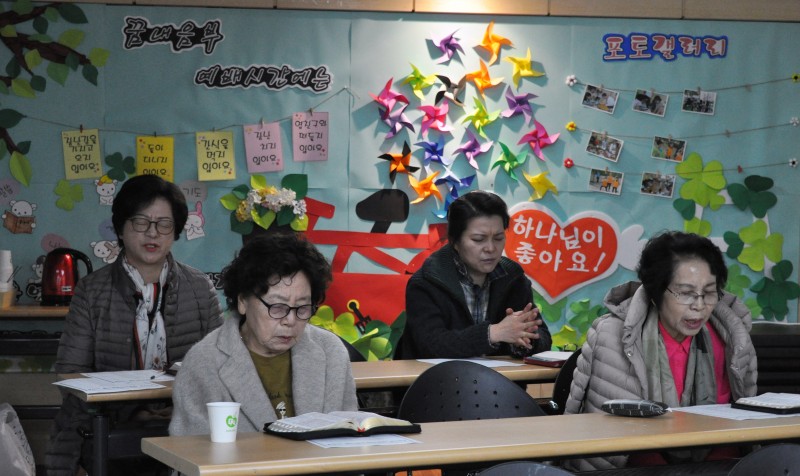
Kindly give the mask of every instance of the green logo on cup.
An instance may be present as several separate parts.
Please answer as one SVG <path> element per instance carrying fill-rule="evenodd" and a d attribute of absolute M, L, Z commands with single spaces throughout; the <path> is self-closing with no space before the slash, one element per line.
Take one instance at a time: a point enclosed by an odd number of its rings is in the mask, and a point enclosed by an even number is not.
<path fill-rule="evenodd" d="M 234 428 L 237 424 L 237 417 L 233 416 L 234 415 L 229 415 L 226 419 L 226 425 L 230 428 Z"/>

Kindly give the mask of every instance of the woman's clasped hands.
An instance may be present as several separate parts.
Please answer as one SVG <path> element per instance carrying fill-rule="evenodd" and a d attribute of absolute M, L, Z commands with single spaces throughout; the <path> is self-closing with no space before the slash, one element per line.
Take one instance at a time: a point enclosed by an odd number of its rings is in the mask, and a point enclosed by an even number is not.
<path fill-rule="evenodd" d="M 538 308 L 529 303 L 522 310 L 516 311 L 510 308 L 506 309 L 506 316 L 502 321 L 489 327 L 489 336 L 490 342 L 495 343 L 505 342 L 515 346 L 520 346 L 528 349 L 532 348 L 532 341 L 539 338 L 538 328 L 542 323 Z"/>

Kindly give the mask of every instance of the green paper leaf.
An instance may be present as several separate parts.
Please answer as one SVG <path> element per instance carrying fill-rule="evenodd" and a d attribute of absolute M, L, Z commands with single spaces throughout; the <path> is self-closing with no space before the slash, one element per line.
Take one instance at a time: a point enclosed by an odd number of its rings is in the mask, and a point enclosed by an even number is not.
<path fill-rule="evenodd" d="M 82 70 L 82 74 L 85 79 L 90 83 L 97 86 L 97 82 L 98 72 L 97 68 L 90 64 L 88 64 L 83 66 Z"/>
<path fill-rule="evenodd" d="M 28 80 L 24 79 L 17 78 L 12 80 L 11 89 L 12 93 L 20 97 L 26 98 L 30 99 L 35 97 L 35 91 L 30 84 Z"/>
<path fill-rule="evenodd" d="M 742 269 L 738 264 L 733 264 L 728 267 L 728 277 L 725 290 L 733 294 L 737 295 L 740 299 L 744 297 L 745 290 L 749 288 L 752 284 L 752 282 L 750 278 L 742 273 Z"/>
<path fill-rule="evenodd" d="M 309 216 L 306 214 L 301 217 L 294 217 L 289 224 L 290 228 L 295 231 L 302 232 L 308 229 L 309 220 Z"/>
<path fill-rule="evenodd" d="M 777 202 L 777 197 L 771 192 L 763 191 L 761 192 L 751 192 L 750 197 L 750 206 L 754 216 L 758 218 L 762 218 L 766 215 L 767 211 L 773 207 Z"/>
<path fill-rule="evenodd" d="M 17 144 L 17 148 L 21 154 L 27 155 L 29 153 L 31 145 L 31 141 L 22 141 Z"/>
<path fill-rule="evenodd" d="M 63 45 L 74 50 L 78 48 L 83 41 L 85 37 L 85 33 L 83 31 L 76 29 L 70 29 L 65 31 L 60 35 L 57 42 Z"/>
<path fill-rule="evenodd" d="M 17 31 L 14 25 L 7 25 L 1 28 L 0 29 L 0 36 L 7 38 L 12 38 L 17 37 Z"/>
<path fill-rule="evenodd" d="M 96 67 L 101 67 L 105 66 L 110 56 L 110 51 L 102 48 L 93 48 L 90 52 L 88 56 L 91 64 Z"/>
<path fill-rule="evenodd" d="M 0 128 L 9 129 L 15 127 L 24 117 L 24 115 L 15 110 L 11 109 L 2 109 L 0 112 Z"/>
<path fill-rule="evenodd" d="M 32 175 L 32 169 L 28 158 L 24 155 L 16 151 L 12 153 L 9 166 L 12 176 L 20 183 L 25 186 L 29 186 Z"/>
<path fill-rule="evenodd" d="M 30 84 L 32 89 L 37 92 L 44 92 L 46 88 L 47 83 L 45 78 L 41 76 L 35 75 L 31 77 Z"/>
<path fill-rule="evenodd" d="M 11 9 L 14 12 L 20 15 L 27 15 L 33 11 L 33 4 L 31 0 L 17 0 L 12 4 Z"/>
<path fill-rule="evenodd" d="M 50 62 L 47 67 L 47 72 L 48 76 L 59 84 L 63 86 L 65 83 L 69 73 L 69 68 L 63 64 Z"/>
<path fill-rule="evenodd" d="M 695 204 L 693 201 L 681 198 L 677 198 L 673 203 L 673 206 L 679 213 L 684 220 L 690 220 L 694 217 L 695 211 Z"/>
<path fill-rule="evenodd" d="M 43 62 L 42 58 L 38 50 L 30 50 L 26 52 L 24 56 L 25 62 L 28 66 L 29 69 L 34 69 Z"/>
<path fill-rule="evenodd" d="M 293 210 L 290 206 L 283 206 L 279 211 L 276 216 L 276 222 L 278 226 L 282 226 L 287 225 L 293 220 L 295 216 Z"/>
<path fill-rule="evenodd" d="M 756 193 L 768 190 L 774 185 L 774 181 L 770 178 L 756 175 L 752 175 L 745 178 L 744 182 L 748 189 Z"/>
<path fill-rule="evenodd" d="M 690 220 L 685 222 L 684 227 L 685 231 L 706 237 L 710 236 L 712 228 L 710 222 L 695 217 Z"/>
<path fill-rule="evenodd" d="M 273 211 L 260 206 L 254 206 L 251 212 L 251 216 L 255 224 L 265 229 L 268 229 L 276 218 L 276 213 Z"/>
<path fill-rule="evenodd" d="M 267 183 L 266 178 L 260 175 L 252 175 L 250 179 L 250 185 L 253 190 L 263 189 L 267 187 Z"/>
<path fill-rule="evenodd" d="M 35 31 L 41 34 L 46 33 L 49 26 L 49 21 L 45 17 L 41 16 L 33 19 L 32 25 Z"/>
<path fill-rule="evenodd" d="M 88 22 L 88 21 L 82 9 L 75 4 L 67 3 L 60 3 L 55 7 L 61 16 L 65 20 L 70 23 L 77 24 L 84 24 Z"/>
<path fill-rule="evenodd" d="M 252 221 L 248 221 L 240 222 L 236 217 L 235 211 L 230 213 L 230 228 L 232 232 L 238 233 L 242 235 L 247 235 L 251 233 L 254 225 Z"/>
<path fill-rule="evenodd" d="M 777 282 L 784 282 L 790 277 L 793 270 L 793 266 L 791 262 L 787 260 L 783 260 L 775 264 L 772 270 L 772 275 L 773 279 Z"/>
<path fill-rule="evenodd" d="M 741 239 L 737 233 L 728 231 L 723 234 L 723 240 L 728 244 L 728 248 L 726 253 L 730 258 L 735 259 L 740 255 L 742 250 L 744 246 L 744 243 Z"/>
<path fill-rule="evenodd" d="M 308 192 L 308 184 L 307 175 L 303 174 L 290 174 L 285 176 L 284 176 L 281 182 L 281 187 L 293 190 L 296 194 L 296 199 L 300 200 L 305 198 Z"/>

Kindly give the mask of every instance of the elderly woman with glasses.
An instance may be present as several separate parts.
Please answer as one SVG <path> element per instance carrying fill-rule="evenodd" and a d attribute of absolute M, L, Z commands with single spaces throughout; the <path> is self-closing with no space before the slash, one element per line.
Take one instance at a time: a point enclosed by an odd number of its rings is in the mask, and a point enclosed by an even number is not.
<path fill-rule="evenodd" d="M 279 233 L 252 239 L 246 243 L 232 262 L 223 271 L 222 281 L 229 313 L 223 326 L 209 335 L 188 353 L 176 378 L 173 394 L 175 409 L 170 427 L 171 435 L 209 434 L 209 427 L 206 403 L 221 401 L 241 402 L 238 432 L 261 432 L 265 423 L 306 413 L 357 410 L 356 392 L 348 354 L 339 337 L 329 331 L 307 324 L 324 298 L 331 276 L 330 265 L 312 244 L 291 234 Z"/>
<path fill-rule="evenodd" d="M 565 413 L 600 412 L 603 402 L 613 399 L 647 399 L 666 403 L 672 408 L 697 405 L 724 404 L 756 394 L 757 367 L 755 350 L 749 335 L 752 322 L 749 310 L 736 296 L 723 291 L 727 278 L 727 269 L 721 251 L 707 238 L 683 232 L 665 232 L 649 240 L 642 251 L 637 271 L 640 282 L 631 282 L 611 289 L 604 300 L 609 313 L 596 319 L 589 331 L 578 360 Z M 641 454 L 571 461 L 568 465 L 579 471 L 631 466 L 644 466 L 686 461 L 697 461 L 737 456 L 735 447 L 712 450 Z"/>
<path fill-rule="evenodd" d="M 216 292 L 205 273 L 174 260 L 171 251 L 187 220 L 188 210 L 182 190 L 174 184 L 154 175 L 140 175 L 125 181 L 112 204 L 112 224 L 122 251 L 114 262 L 79 280 L 70 304 L 58 350 L 55 371 L 61 373 L 136 370 L 164 370 L 170 362 L 179 361 L 193 345 L 222 324 L 221 309 Z M 87 457 L 90 448 L 75 430 L 79 427 L 91 428 L 91 417 L 83 403 L 73 396 L 67 395 L 58 414 L 47 457 L 48 474 L 75 474 L 79 464 L 89 471 L 91 459 Z M 117 408 L 107 407 L 112 421 L 158 418 L 168 418 L 172 407 L 122 405 Z"/>

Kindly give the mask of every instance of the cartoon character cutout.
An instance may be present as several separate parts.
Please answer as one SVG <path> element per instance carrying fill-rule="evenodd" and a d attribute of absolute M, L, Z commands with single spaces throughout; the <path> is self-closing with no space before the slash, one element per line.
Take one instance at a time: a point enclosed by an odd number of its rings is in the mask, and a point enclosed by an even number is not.
<path fill-rule="evenodd" d="M 112 180 L 106 174 L 100 178 L 94 181 L 96 187 L 96 191 L 99 196 L 99 204 L 109 206 L 113 205 L 114 196 L 116 189 L 117 180 Z"/>
<path fill-rule="evenodd" d="M 191 240 L 205 236 L 204 227 L 205 219 L 202 210 L 202 202 L 197 201 L 195 205 L 195 210 L 189 212 L 186 223 L 183 228 L 186 232 L 186 236 L 187 240 Z"/>
<path fill-rule="evenodd" d="M 30 234 L 36 226 L 35 218 L 32 213 L 38 208 L 37 204 L 22 200 L 11 200 L 8 204 L 12 207 L 2 214 L 3 223 L 5 227 L 15 234 L 22 233 L 26 233 Z"/>
<path fill-rule="evenodd" d="M 43 266 L 46 256 L 47 255 L 41 255 L 36 258 L 35 262 L 31 265 L 34 275 L 28 279 L 28 281 L 25 292 L 26 295 L 36 301 L 41 301 L 41 290 L 42 292 L 41 282 L 43 274 Z"/>
<path fill-rule="evenodd" d="M 92 247 L 94 255 L 99 258 L 105 263 L 109 264 L 115 262 L 120 252 L 120 248 L 117 241 L 102 240 L 97 242 L 91 242 L 90 245 Z"/>

